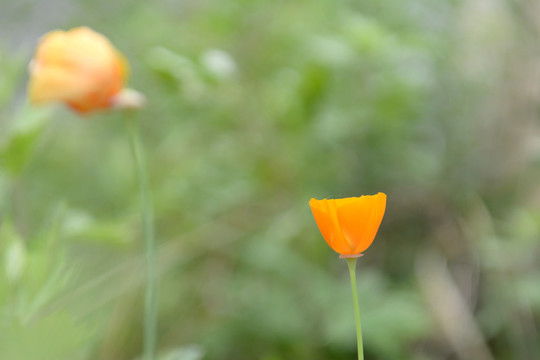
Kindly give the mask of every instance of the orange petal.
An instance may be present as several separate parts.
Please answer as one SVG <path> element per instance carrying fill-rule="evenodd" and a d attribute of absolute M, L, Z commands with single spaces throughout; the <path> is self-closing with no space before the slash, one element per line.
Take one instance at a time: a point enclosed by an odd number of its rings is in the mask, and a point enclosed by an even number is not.
<path fill-rule="evenodd" d="M 338 200 L 330 199 L 326 201 L 328 211 L 332 219 L 335 230 L 335 236 L 332 244 L 332 248 L 336 251 L 341 254 L 349 254 L 352 250 L 354 244 L 344 235 L 343 230 L 339 221 L 338 208 Z"/>
<path fill-rule="evenodd" d="M 314 217 L 316 222 L 323 237 L 329 246 L 332 247 L 332 241 L 334 237 L 335 228 L 332 220 L 328 212 L 325 204 L 326 200 L 317 200 L 312 198 L 309 203 Z"/>
<path fill-rule="evenodd" d="M 357 198 L 352 198 L 344 199 L 338 203 L 338 214 L 340 223 L 344 234 L 353 244 L 352 254 L 358 254 L 364 251 L 370 246 L 374 239 L 384 215 L 386 204 L 386 195 L 381 192 L 376 195 L 368 196 L 364 196 Z"/>
<path fill-rule="evenodd" d="M 342 233 L 337 218 L 335 202 L 332 200 L 321 200 L 311 199 L 310 204 L 315 220 L 323 237 L 329 246 L 335 251 L 341 254 L 345 254 L 350 253 L 351 247 L 347 242 Z"/>
<path fill-rule="evenodd" d="M 34 72 L 30 79 L 28 88 L 30 101 L 34 103 L 41 103 L 55 101 L 63 101 L 80 98 L 86 94 L 91 88 L 87 78 L 78 76 L 72 72 L 66 70 L 62 68 L 54 66 L 44 67 L 39 64 L 33 64 Z"/>
<path fill-rule="evenodd" d="M 112 106 L 112 97 L 121 91 L 124 86 L 128 71 L 128 65 L 123 55 L 116 50 L 106 37 L 86 27 L 80 27 L 67 31 L 53 31 L 42 37 L 37 48 L 35 57 L 30 66 L 29 96 L 31 101 L 35 103 L 58 101 L 66 103 L 76 110 L 84 112 Z"/>

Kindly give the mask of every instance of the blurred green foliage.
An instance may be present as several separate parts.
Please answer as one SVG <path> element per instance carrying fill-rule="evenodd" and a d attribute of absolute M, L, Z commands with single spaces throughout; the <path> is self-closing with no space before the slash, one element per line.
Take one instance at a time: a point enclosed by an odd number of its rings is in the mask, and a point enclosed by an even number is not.
<path fill-rule="evenodd" d="M 135 359 L 141 354 L 144 273 L 136 180 L 120 115 L 109 112 L 81 118 L 60 106 L 33 108 L 25 102 L 26 68 L 39 35 L 54 29 L 86 25 L 106 35 L 129 58 L 132 67 L 130 85 L 146 94 L 149 106 L 138 115 L 143 130 L 155 207 L 159 245 L 159 347 L 162 360 L 233 359 L 238 360 L 353 359 L 356 351 L 353 314 L 346 266 L 325 244 L 307 207 L 310 198 L 357 196 L 382 191 L 388 194 L 388 209 L 377 238 L 360 262 L 357 276 L 367 359 L 474 359 L 527 360 L 540 358 L 538 323 L 540 315 L 540 270 L 538 241 L 540 220 L 538 127 L 540 24 L 534 1 L 464 1 L 386 0 L 367 2 L 318 0 L 280 1 L 49 1 L 46 12 L 40 2 L 0 0 L 0 279 L 0 360 Z M 479 328 L 479 338 L 465 327 L 469 320 Z M 451 295 L 434 304 L 436 295 L 458 293 L 458 302 Z M 449 276 L 428 260 L 435 258 Z"/>

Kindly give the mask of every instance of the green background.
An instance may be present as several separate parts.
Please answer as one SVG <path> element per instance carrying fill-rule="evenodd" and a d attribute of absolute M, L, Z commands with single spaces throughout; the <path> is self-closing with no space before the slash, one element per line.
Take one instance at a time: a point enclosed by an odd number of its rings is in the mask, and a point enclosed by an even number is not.
<path fill-rule="evenodd" d="M 148 106 L 138 114 L 148 163 L 156 217 L 159 282 L 159 346 L 161 360 L 351 360 L 356 356 L 353 310 L 346 264 L 324 243 L 308 207 L 309 198 L 336 198 L 384 192 L 388 195 L 387 211 L 376 239 L 360 260 L 357 273 L 366 360 L 426 359 L 527 360 L 540 358 L 539 336 L 540 298 L 540 135 L 538 124 L 540 97 L 540 13 L 534 0 L 433 1 L 419 0 L 339 1 L 322 0 L 50 1 L 0 1 L 0 360 L 133 360 L 141 354 L 144 271 L 137 184 L 120 113 L 103 113 L 81 117 L 60 106 L 33 107 L 26 100 L 27 67 L 39 37 L 48 31 L 86 25 L 107 36 L 132 64 L 129 85 L 147 95 Z"/>

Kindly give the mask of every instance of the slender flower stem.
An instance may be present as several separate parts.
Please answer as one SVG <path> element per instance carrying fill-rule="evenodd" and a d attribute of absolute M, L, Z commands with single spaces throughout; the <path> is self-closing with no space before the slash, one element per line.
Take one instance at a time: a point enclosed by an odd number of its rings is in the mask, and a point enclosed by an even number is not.
<path fill-rule="evenodd" d="M 139 184 L 141 213 L 145 248 L 146 276 L 146 281 L 144 327 L 143 360 L 154 360 L 156 351 L 157 317 L 157 289 L 156 266 L 156 244 L 154 232 L 154 219 L 148 178 L 144 153 L 141 147 L 138 124 L 131 111 L 125 111 L 124 120 L 136 172 L 137 179 Z"/>
<path fill-rule="evenodd" d="M 350 274 L 351 286 L 353 295 L 353 299 L 355 311 L 355 315 L 357 338 L 358 360 L 364 360 L 363 351 L 362 332 L 360 318 L 357 290 L 356 283 L 356 276 L 355 272 L 356 262 L 357 258 L 347 258 L 347 263 L 349 270 Z"/>

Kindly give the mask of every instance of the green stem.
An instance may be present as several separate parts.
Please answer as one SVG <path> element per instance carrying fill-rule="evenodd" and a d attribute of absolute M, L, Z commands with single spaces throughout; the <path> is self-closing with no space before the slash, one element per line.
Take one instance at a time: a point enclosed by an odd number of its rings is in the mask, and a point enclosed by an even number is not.
<path fill-rule="evenodd" d="M 356 326 L 357 338 L 358 360 L 364 360 L 363 351 L 362 332 L 361 325 L 359 308 L 357 291 L 356 282 L 356 276 L 355 272 L 356 262 L 357 258 L 347 258 L 347 263 L 349 270 L 350 274 L 351 286 L 353 295 L 353 299 L 355 311 L 355 316 Z"/>
<path fill-rule="evenodd" d="M 155 359 L 156 347 L 157 321 L 157 289 L 156 266 L 156 243 L 154 233 L 154 222 L 150 191 L 145 159 L 140 143 L 140 138 L 138 125 L 131 112 L 126 112 L 124 118 L 132 155 L 135 167 L 137 179 L 139 184 L 141 212 L 145 249 L 146 275 L 146 283 L 145 300 L 143 358 L 145 360 L 151 360 Z"/>

